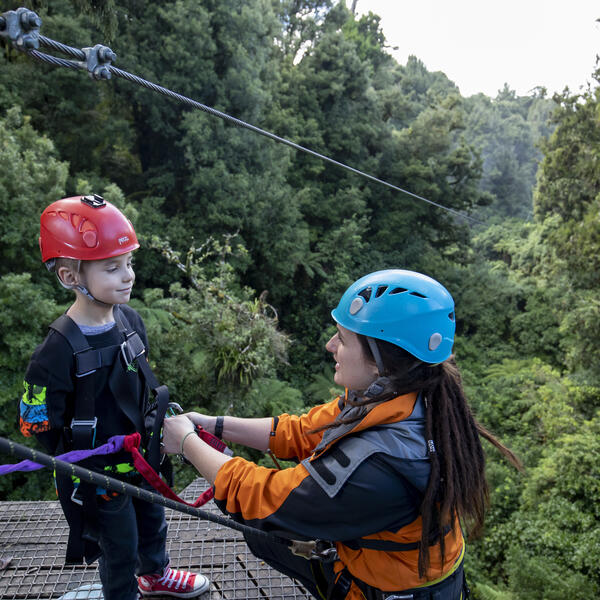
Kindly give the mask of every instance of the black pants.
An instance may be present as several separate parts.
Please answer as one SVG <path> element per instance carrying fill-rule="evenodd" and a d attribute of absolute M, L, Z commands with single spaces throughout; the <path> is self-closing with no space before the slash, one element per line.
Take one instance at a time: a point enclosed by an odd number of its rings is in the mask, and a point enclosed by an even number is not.
<path fill-rule="evenodd" d="M 300 582 L 316 599 L 323 600 L 336 597 L 328 595 L 328 588 L 331 595 L 335 577 L 333 570 L 333 562 L 325 563 L 313 560 L 311 561 L 295 555 L 281 545 L 267 542 L 253 536 L 245 536 L 248 545 L 253 554 L 278 571 Z M 464 591 L 466 588 L 462 563 L 452 575 L 435 585 L 422 588 L 417 588 L 400 592 L 383 592 L 360 582 L 359 586 L 368 600 L 394 600 L 394 595 L 400 600 L 465 600 L 466 596 Z"/>
<path fill-rule="evenodd" d="M 384 592 L 366 585 L 362 582 L 357 583 L 362 590 L 366 600 L 465 600 L 468 596 L 466 582 L 462 563 L 451 575 L 440 582 L 434 585 L 395 592 Z"/>
<path fill-rule="evenodd" d="M 284 545 L 268 542 L 254 536 L 245 536 L 246 541 L 252 553 L 275 569 L 291 578 L 298 580 L 316 599 L 323 600 L 327 599 L 327 589 L 335 577 L 332 562 L 324 563 L 314 560 L 309 560 L 293 554 Z"/>
<path fill-rule="evenodd" d="M 166 551 L 167 525 L 163 506 L 124 495 L 120 495 L 107 502 L 100 499 L 99 516 L 100 532 L 99 543 L 103 554 L 99 559 L 99 572 L 105 600 L 137 600 L 138 592 L 136 574 L 150 574 L 161 573 L 170 560 Z"/>

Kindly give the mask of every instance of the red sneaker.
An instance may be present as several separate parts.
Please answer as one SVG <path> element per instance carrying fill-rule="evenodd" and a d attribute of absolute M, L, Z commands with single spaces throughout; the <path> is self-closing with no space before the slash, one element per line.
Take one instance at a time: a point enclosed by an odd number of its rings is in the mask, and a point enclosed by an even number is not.
<path fill-rule="evenodd" d="M 189 598 L 197 596 L 204 593 L 209 589 L 210 583 L 208 579 L 203 575 L 182 570 L 173 569 L 168 566 L 164 570 L 162 574 L 157 574 L 143 575 L 138 577 L 138 587 L 142 596 L 152 596 L 167 595 L 182 598 Z"/>

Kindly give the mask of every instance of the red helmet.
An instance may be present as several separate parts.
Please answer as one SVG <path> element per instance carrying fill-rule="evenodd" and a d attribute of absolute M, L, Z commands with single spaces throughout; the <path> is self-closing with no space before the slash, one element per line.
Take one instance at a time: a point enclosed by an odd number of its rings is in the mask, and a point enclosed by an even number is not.
<path fill-rule="evenodd" d="M 100 196 L 94 194 L 93 196 L 77 196 L 59 200 L 49 205 L 43 212 L 40 218 L 40 233 L 39 242 L 43 262 L 60 257 L 81 260 L 99 260 L 121 255 L 139 248 L 137 237 L 131 223 L 119 209 L 107 202 Z"/>

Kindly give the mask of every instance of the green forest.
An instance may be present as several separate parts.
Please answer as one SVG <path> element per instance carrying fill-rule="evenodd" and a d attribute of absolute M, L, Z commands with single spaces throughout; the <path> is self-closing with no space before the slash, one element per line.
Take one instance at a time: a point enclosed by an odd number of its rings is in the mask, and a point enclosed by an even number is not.
<path fill-rule="evenodd" d="M 443 72 L 430 72 L 415 55 L 403 65 L 392 59 L 377 15 L 356 17 L 343 1 L 321 0 L 30 0 L 27 5 L 42 17 L 42 35 L 77 48 L 106 44 L 118 55 L 113 65 L 456 211 L 449 212 L 122 79 L 96 81 L 81 72 L 34 61 L 0 36 L 0 298 L 3 324 L 0 335 L 0 435 L 24 443 L 16 424 L 24 372 L 32 351 L 72 298 L 42 266 L 38 246 L 39 216 L 45 206 L 62 197 L 96 192 L 123 209 L 133 222 L 142 245 L 135 257 L 137 278 L 131 305 L 141 313 L 149 331 L 151 364 L 173 398 L 187 410 L 251 417 L 302 411 L 334 396 L 333 363 L 323 346 L 334 329 L 330 314 L 347 285 L 370 271 L 394 267 L 421 271 L 441 281 L 455 298 L 457 322 L 455 353 L 475 416 L 522 459 L 526 471 L 520 475 L 490 446 L 485 446 L 492 501 L 482 537 L 468 542 L 466 570 L 475 600 L 585 600 L 600 596 L 600 141 L 600 64 L 587 89 L 550 96 L 543 87 L 520 97 L 506 85 L 494 99 L 481 94 L 465 98 Z M 50 473 L 5 476 L 0 482 L 0 500 L 54 499 Z M 195 476 L 191 468 L 180 468 L 175 481 L 179 490 Z M 15 9 L 25 2 L 0 1 L 0 12 Z"/>

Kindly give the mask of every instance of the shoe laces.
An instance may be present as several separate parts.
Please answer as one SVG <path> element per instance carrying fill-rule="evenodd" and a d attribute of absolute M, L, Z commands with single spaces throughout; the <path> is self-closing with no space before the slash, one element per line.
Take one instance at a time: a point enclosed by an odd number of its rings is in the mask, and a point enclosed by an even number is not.
<path fill-rule="evenodd" d="M 185 588 L 187 584 L 188 580 L 190 576 L 190 572 L 173 569 L 170 567 L 166 567 L 164 571 L 162 576 L 158 579 L 158 583 L 165 584 L 168 588 L 172 588 L 176 589 Z"/>

